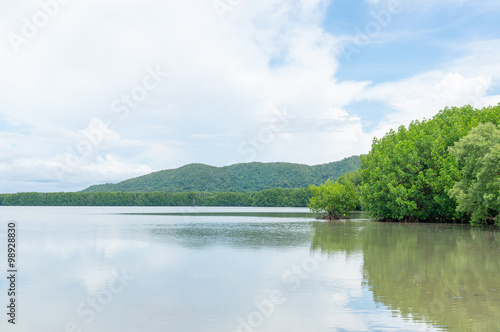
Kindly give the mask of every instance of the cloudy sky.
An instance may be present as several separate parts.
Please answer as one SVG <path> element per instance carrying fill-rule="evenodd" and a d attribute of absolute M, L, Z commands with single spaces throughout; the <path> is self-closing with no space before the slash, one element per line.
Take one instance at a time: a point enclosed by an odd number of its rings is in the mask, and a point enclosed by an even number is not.
<path fill-rule="evenodd" d="M 500 4 L 497 0 L 187 0 L 180 1 L 164 0 L 85 0 L 2 0 L 0 11 L 0 192 L 81 190 L 92 184 L 119 181 L 151 172 L 197 162 L 218 166 L 251 161 L 271 162 L 282 161 L 313 165 L 339 160 L 349 156 L 368 152 L 373 138 L 414 119 L 429 118 L 445 107 L 469 104 L 478 107 L 500 103 L 500 31 L 498 27 Z"/>

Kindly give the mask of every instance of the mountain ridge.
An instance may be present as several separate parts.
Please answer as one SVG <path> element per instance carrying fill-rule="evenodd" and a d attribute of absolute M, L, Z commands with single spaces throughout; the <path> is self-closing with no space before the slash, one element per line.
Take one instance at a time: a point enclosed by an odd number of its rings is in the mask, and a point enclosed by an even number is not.
<path fill-rule="evenodd" d="M 198 163 L 187 164 L 178 168 L 158 171 L 116 183 L 98 184 L 89 187 L 79 192 L 206 192 L 255 192 L 267 189 L 278 188 L 303 188 L 311 184 L 318 185 L 323 183 L 328 179 L 335 179 L 347 173 L 358 170 L 361 164 L 359 156 L 352 156 L 339 161 L 312 166 L 301 164 L 282 162 L 276 162 L 264 163 L 260 162 L 242 163 L 219 167 Z"/>

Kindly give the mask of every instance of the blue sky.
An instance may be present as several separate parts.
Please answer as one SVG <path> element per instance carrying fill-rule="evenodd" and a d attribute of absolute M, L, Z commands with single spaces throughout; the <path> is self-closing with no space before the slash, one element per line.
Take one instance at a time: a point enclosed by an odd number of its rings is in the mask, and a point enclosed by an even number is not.
<path fill-rule="evenodd" d="M 251 161 L 267 162 L 284 161 L 311 165 L 325 163 L 368 152 L 373 138 L 383 136 L 389 129 L 408 124 L 415 119 L 430 118 L 446 106 L 470 105 L 481 107 L 500 103 L 500 33 L 497 27 L 500 8 L 498 1 L 446 0 L 256 0 L 239 2 L 223 0 L 148 1 L 128 0 L 89 1 L 29 0 L 21 2 L 6 0 L 0 6 L 0 114 L 0 192 L 80 190 L 92 184 L 119 181 L 151 172 L 197 162 L 218 166 Z"/>
<path fill-rule="evenodd" d="M 361 53 L 352 56 L 352 61 L 347 61 L 346 57 L 340 57 L 341 68 L 338 73 L 339 79 L 369 80 L 375 83 L 391 80 L 401 79 L 433 68 L 438 69 L 452 59 L 464 56 L 466 52 L 464 46 L 468 44 L 483 40 L 493 40 L 498 38 L 498 31 L 494 27 L 498 19 L 498 11 L 487 11 L 481 7 L 481 0 L 475 4 L 459 1 L 451 2 L 447 5 L 433 6 L 431 10 L 420 13 L 416 13 L 410 4 L 417 1 L 401 1 L 401 13 L 391 16 L 391 21 L 383 30 L 379 39 L 366 46 Z M 387 10 L 382 6 L 373 6 L 366 2 L 342 0 L 333 2 L 329 5 L 323 25 L 325 30 L 333 34 L 352 34 L 358 27 L 362 32 L 367 24 L 377 19 L 371 14 Z"/>

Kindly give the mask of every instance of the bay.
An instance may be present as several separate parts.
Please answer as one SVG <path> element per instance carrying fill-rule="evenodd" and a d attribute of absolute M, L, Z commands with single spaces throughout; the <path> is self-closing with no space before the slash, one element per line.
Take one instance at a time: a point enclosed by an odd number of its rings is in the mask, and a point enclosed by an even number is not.
<path fill-rule="evenodd" d="M 354 213 L 349 221 L 331 222 L 317 221 L 307 209 L 295 208 L 89 207 L 1 207 L 0 237 L 6 258 L 6 233 L 8 220 L 16 220 L 18 236 L 18 294 L 17 323 L 15 327 L 1 320 L 2 331 L 274 331 L 487 331 L 499 329 L 500 292 L 497 277 L 500 271 L 500 237 L 495 229 L 474 229 L 461 225 L 391 224 L 374 222 L 364 213 Z M 7 303 L 8 282 L 6 278 L 0 280 L 0 301 Z"/>

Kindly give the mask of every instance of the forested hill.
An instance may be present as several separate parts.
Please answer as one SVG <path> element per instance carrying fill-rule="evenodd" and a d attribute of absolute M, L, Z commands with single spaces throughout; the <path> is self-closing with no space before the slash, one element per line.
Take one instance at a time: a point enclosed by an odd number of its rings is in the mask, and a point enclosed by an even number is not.
<path fill-rule="evenodd" d="M 353 156 L 340 161 L 312 166 L 299 164 L 276 162 L 278 163 L 261 163 L 257 162 L 237 164 L 223 167 L 217 167 L 200 164 L 190 164 L 179 168 L 160 171 L 114 184 L 93 185 L 81 192 L 210 192 L 254 192 L 274 188 L 303 188 L 312 184 L 319 185 L 330 179 L 334 180 L 347 173 L 358 170 L 361 164 L 359 156 Z"/>

